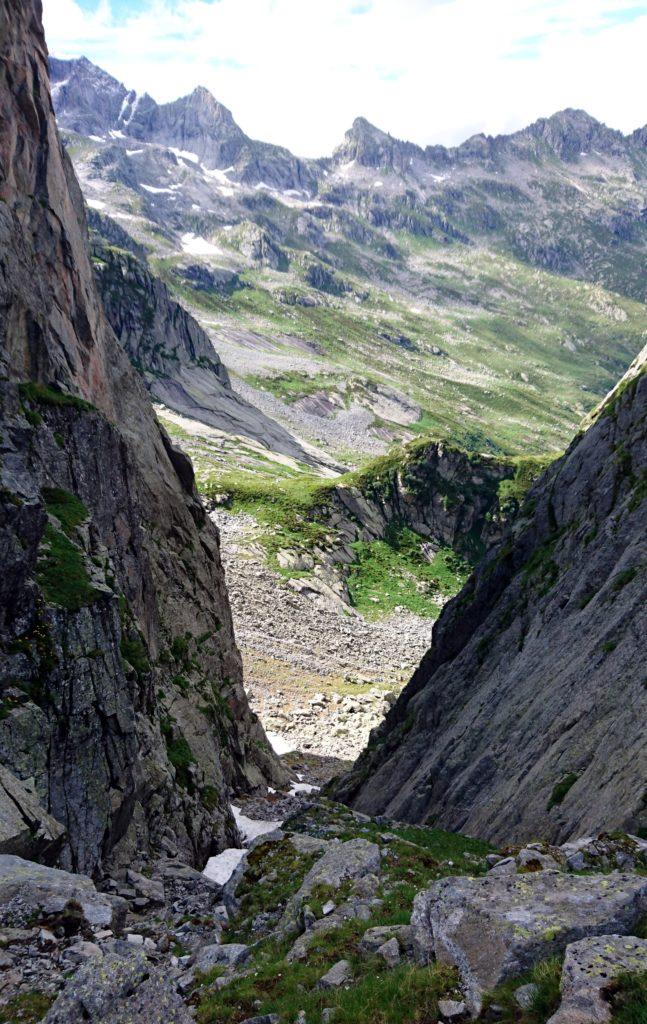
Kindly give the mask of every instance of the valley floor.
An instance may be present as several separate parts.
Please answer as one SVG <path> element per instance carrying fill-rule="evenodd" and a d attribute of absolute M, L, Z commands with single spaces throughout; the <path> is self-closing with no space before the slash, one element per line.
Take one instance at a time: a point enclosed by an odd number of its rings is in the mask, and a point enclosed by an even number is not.
<path fill-rule="evenodd" d="M 433 620 L 402 610 L 372 622 L 312 589 L 309 579 L 283 576 L 266 563 L 266 552 L 257 539 L 259 528 L 254 519 L 245 513 L 218 509 L 210 514 L 221 531 L 221 545 L 237 641 L 243 657 L 248 697 L 279 753 L 297 749 L 304 753 L 353 760 L 366 744 L 370 730 L 377 725 L 429 646 Z"/>

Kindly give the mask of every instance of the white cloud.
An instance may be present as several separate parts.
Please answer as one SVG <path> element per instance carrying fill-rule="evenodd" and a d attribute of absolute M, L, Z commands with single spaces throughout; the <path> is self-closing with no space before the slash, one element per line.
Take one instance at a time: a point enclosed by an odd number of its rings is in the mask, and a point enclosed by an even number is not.
<path fill-rule="evenodd" d="M 115 17 L 110 0 L 102 0 L 94 11 L 83 11 L 78 0 L 44 0 L 45 23 L 50 51 L 59 57 L 84 54 L 136 90 L 147 90 L 159 101 L 171 100 L 202 83 L 230 108 L 242 128 L 253 136 L 289 146 L 294 152 L 314 156 L 328 154 L 357 115 L 362 115 L 393 134 L 416 142 L 455 144 L 477 131 L 495 133 L 512 130 L 566 106 L 582 107 L 612 126 L 628 131 L 647 122 L 643 65 L 647 48 L 647 5 L 623 0 L 321 0 L 139 0 L 137 13 Z"/>

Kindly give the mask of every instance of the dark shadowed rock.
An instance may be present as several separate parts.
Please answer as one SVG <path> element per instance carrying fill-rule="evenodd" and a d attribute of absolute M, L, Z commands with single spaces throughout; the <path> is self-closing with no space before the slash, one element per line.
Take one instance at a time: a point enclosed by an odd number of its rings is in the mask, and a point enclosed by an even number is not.
<path fill-rule="evenodd" d="M 65 829 L 60 823 L 45 811 L 33 794 L 5 768 L 0 766 L 0 854 L 11 854 L 30 859 L 40 859 L 51 863 L 56 857 L 62 845 Z"/>

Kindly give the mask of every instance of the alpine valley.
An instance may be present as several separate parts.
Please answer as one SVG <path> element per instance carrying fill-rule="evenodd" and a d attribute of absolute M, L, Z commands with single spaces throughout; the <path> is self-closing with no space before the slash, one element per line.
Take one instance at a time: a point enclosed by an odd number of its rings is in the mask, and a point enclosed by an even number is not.
<path fill-rule="evenodd" d="M 647 1019 L 647 505 L 647 126 L 624 136 L 580 110 L 566 109 L 505 137 L 477 136 L 452 149 L 399 141 L 359 117 L 332 154 L 313 161 L 248 136 L 205 87 L 165 105 L 134 92 L 83 57 L 66 61 L 47 54 L 40 0 L 0 2 L 0 1024 L 462 1024 L 643 1024 Z"/>

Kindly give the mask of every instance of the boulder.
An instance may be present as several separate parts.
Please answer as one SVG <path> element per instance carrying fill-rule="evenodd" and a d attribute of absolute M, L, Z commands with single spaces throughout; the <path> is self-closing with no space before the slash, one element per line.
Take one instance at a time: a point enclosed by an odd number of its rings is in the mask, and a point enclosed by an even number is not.
<path fill-rule="evenodd" d="M 393 937 L 385 942 L 377 949 L 376 954 L 384 960 L 388 967 L 392 968 L 397 966 L 400 963 L 401 957 L 399 945 L 397 938 Z"/>
<path fill-rule="evenodd" d="M 374 927 L 367 929 L 361 939 L 359 945 L 360 952 L 370 955 L 378 952 L 385 943 L 394 938 L 398 941 L 398 947 L 406 951 L 410 948 L 411 942 L 411 930 L 410 926 L 404 925 L 387 925 Z"/>
<path fill-rule="evenodd" d="M 447 999 L 441 999 L 438 1003 L 439 1012 L 443 1018 L 450 1020 L 463 1016 L 466 1012 L 466 1004 L 462 1001 Z"/>
<path fill-rule="evenodd" d="M 317 988 L 321 989 L 338 988 L 351 982 L 352 980 L 352 968 L 349 960 L 341 960 L 330 968 L 328 972 L 322 976 L 317 983 Z"/>
<path fill-rule="evenodd" d="M 554 857 L 537 849 L 531 848 L 524 848 L 516 855 L 516 863 L 518 870 L 527 872 L 531 871 L 548 870 L 559 870 L 561 865 Z"/>
<path fill-rule="evenodd" d="M 358 879 L 370 874 L 378 874 L 380 870 L 380 850 L 376 844 L 361 838 L 357 838 L 346 842 L 329 844 L 322 858 L 314 864 L 305 877 L 298 891 L 289 901 L 279 926 L 280 930 L 287 934 L 297 930 L 300 911 L 303 903 L 316 887 L 323 886 L 336 890 L 347 880 Z"/>
<path fill-rule="evenodd" d="M 11 854 L 26 858 L 53 862 L 59 852 L 65 833 L 65 828 L 44 809 L 32 792 L 9 771 L 0 765 L 0 854 Z"/>
<path fill-rule="evenodd" d="M 624 972 L 647 972 L 647 941 L 631 936 L 609 934 L 584 939 L 570 944 L 566 950 L 561 982 L 562 1001 L 558 1010 L 550 1019 L 548 1024 L 607 1024 L 612 1018 L 611 1007 L 603 995 L 617 975 Z"/>
<path fill-rule="evenodd" d="M 67 931 L 77 931 L 82 928 L 99 929 L 107 928 L 119 933 L 124 925 L 128 904 L 120 897 L 98 892 L 89 877 L 70 873 L 25 860 L 17 856 L 3 855 L 0 859 L 0 925 L 23 925 L 36 919 L 62 919 Z"/>
<path fill-rule="evenodd" d="M 45 1024 L 133 1024 L 157 1024 L 160 1020 L 167 1024 L 192 1024 L 192 1019 L 181 998 L 174 989 L 166 973 L 152 967 L 143 953 L 131 952 L 123 956 L 111 953 L 101 959 L 91 959 L 76 972 L 66 983 L 45 1017 Z"/>
<path fill-rule="evenodd" d="M 588 936 L 612 933 L 629 935 L 647 909 L 647 878 L 624 874 L 577 876 L 555 871 L 541 871 L 536 873 L 493 877 L 491 872 L 484 878 L 453 877 L 441 880 L 415 898 L 412 919 L 416 959 L 425 964 L 435 955 L 439 961 L 458 967 L 468 1009 L 476 1015 L 480 1012 L 483 994 L 507 979 L 523 973 L 539 961 L 561 953 L 568 944 Z"/>
<path fill-rule="evenodd" d="M 218 964 L 231 969 L 249 957 L 249 946 L 239 943 L 230 943 L 228 944 L 212 944 L 202 947 L 197 954 L 195 965 L 196 970 L 205 973 Z"/>

